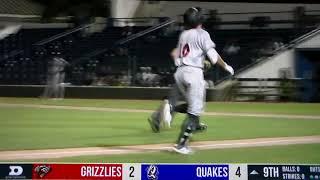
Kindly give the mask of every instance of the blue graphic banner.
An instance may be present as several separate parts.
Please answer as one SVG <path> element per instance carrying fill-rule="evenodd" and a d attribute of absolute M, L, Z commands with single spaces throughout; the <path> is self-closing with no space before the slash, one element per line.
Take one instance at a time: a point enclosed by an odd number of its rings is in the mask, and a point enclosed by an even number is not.
<path fill-rule="evenodd" d="M 141 179 L 144 180 L 158 180 L 181 179 L 197 179 L 228 180 L 229 178 L 229 166 L 227 165 L 211 164 L 191 164 L 187 165 L 179 164 L 142 164 L 141 169 Z"/>

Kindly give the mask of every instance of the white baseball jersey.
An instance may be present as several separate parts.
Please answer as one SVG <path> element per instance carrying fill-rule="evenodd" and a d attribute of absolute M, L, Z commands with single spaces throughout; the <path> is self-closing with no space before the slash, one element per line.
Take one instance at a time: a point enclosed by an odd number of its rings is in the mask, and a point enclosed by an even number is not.
<path fill-rule="evenodd" d="M 192 29 L 186 30 L 181 33 L 177 47 L 179 54 L 179 58 L 175 60 L 175 65 L 180 66 L 185 65 L 194 67 L 203 68 L 204 64 L 205 57 L 208 50 L 212 48 L 215 48 L 215 44 L 211 39 L 209 33 L 201 28 L 195 28 L 197 29 Z"/>

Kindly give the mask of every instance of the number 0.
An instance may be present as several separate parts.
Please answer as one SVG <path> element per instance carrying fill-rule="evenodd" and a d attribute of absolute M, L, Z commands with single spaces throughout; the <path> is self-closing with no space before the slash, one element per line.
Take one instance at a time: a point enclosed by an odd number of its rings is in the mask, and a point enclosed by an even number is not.
<path fill-rule="evenodd" d="M 182 57 L 186 57 L 189 53 L 190 52 L 190 48 L 188 44 L 185 44 L 182 50 Z"/>
<path fill-rule="evenodd" d="M 129 177 L 134 177 L 133 172 L 134 172 L 134 168 L 135 167 L 131 166 L 130 165 L 129 172 L 130 170 Z"/>
<path fill-rule="evenodd" d="M 235 174 L 236 175 L 239 177 L 241 176 L 240 167 L 238 165 L 238 167 Z"/>

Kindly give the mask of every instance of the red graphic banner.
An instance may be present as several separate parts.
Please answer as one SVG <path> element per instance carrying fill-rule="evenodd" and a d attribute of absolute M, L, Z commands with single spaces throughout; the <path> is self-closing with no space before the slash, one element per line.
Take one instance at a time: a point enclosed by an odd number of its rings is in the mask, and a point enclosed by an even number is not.
<path fill-rule="evenodd" d="M 32 173 L 32 179 L 100 179 L 121 180 L 122 178 L 122 164 L 33 164 Z"/>

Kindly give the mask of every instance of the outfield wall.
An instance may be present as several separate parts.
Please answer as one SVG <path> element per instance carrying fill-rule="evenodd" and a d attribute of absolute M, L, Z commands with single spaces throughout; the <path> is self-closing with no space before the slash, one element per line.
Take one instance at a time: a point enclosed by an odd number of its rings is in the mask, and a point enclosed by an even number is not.
<path fill-rule="evenodd" d="M 67 86 L 65 90 L 65 98 L 84 98 L 88 99 L 92 98 L 97 99 L 101 98 L 102 99 L 161 99 L 169 94 L 170 88 L 166 88 L 132 87 L 114 87 L 92 86 Z M 0 85 L 0 97 L 39 97 L 43 92 L 45 86 L 41 85 Z M 211 101 L 215 99 L 215 95 L 217 90 L 213 89 L 207 89 L 207 100 Z"/>

